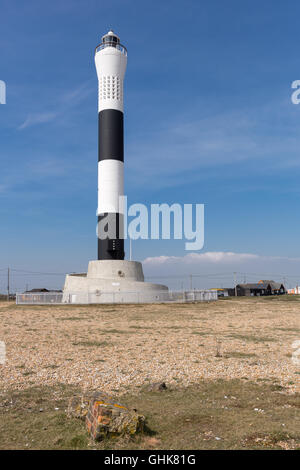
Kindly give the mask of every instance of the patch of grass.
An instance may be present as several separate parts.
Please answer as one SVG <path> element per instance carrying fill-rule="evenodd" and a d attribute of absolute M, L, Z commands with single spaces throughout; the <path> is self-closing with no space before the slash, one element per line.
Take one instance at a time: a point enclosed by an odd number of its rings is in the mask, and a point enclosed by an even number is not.
<path fill-rule="evenodd" d="M 114 329 L 106 329 L 108 330 L 99 329 L 99 330 L 103 335 L 106 334 L 131 334 L 132 332 L 130 331 Z"/>
<path fill-rule="evenodd" d="M 185 327 L 180 326 L 172 325 L 171 326 L 163 327 L 163 329 L 166 329 L 179 330 L 183 329 Z"/>
<path fill-rule="evenodd" d="M 300 332 L 300 328 L 294 327 L 277 327 L 273 329 L 276 330 L 287 332 L 291 332 L 298 333 Z"/>
<path fill-rule="evenodd" d="M 253 448 L 261 448 L 274 449 L 283 448 L 287 450 L 292 450 L 297 449 L 297 445 L 298 438 L 294 439 L 294 436 L 291 434 L 281 430 L 276 430 L 269 433 L 258 432 L 249 434 L 244 440 L 244 444 Z"/>
<path fill-rule="evenodd" d="M 162 392 L 150 392 L 143 389 L 138 394 L 127 393 L 117 399 L 131 408 L 135 408 L 147 417 L 147 429 L 145 434 L 138 435 L 133 438 L 115 438 L 96 443 L 90 440 L 83 421 L 75 418 L 68 418 L 65 412 L 69 398 L 81 393 L 77 387 L 62 385 L 54 387 L 31 388 L 21 391 L 9 391 L 0 395 L 0 449 L 121 449 L 213 449 L 281 449 L 284 442 L 288 449 L 300 447 L 299 421 L 295 412 L 300 405 L 300 395 L 279 393 L 266 383 L 260 385 L 249 381 L 221 380 L 204 381 L 199 384 L 183 389 L 179 384 Z M 256 412 L 254 408 L 263 409 L 263 413 Z M 281 423 L 285 424 L 284 430 Z"/>
<path fill-rule="evenodd" d="M 88 438 L 87 434 L 80 434 L 71 438 L 71 439 L 69 442 L 70 447 L 74 449 L 83 449 L 87 447 L 88 439 Z"/>
<path fill-rule="evenodd" d="M 276 296 L 263 296 L 260 298 L 264 301 L 270 301 L 287 302 L 300 301 L 300 295 L 280 295 Z"/>
<path fill-rule="evenodd" d="M 274 430 L 276 431 L 272 431 L 269 435 L 269 439 L 275 444 L 280 441 L 286 441 L 296 437 L 285 431 L 279 430 Z"/>
<path fill-rule="evenodd" d="M 261 336 L 249 335 L 234 333 L 232 333 L 227 336 L 236 339 L 238 339 L 244 341 L 258 343 L 273 342 L 277 340 L 273 338 L 268 336 Z"/>
<path fill-rule="evenodd" d="M 224 357 L 229 358 L 249 358 L 257 356 L 255 353 L 246 353 L 238 351 L 233 351 L 229 352 L 226 352 L 224 355 Z"/>
<path fill-rule="evenodd" d="M 142 326 L 135 325 L 131 325 L 130 327 L 129 325 L 129 328 L 136 329 L 142 329 L 140 330 L 149 329 L 153 329 L 152 327 Z"/>
<path fill-rule="evenodd" d="M 275 383 L 273 383 L 270 387 L 271 391 L 283 391 L 284 389 L 284 387 L 279 384 Z"/>
<path fill-rule="evenodd" d="M 58 320 L 63 321 L 77 321 L 86 320 L 85 318 L 81 317 L 61 317 L 57 318 Z"/>
<path fill-rule="evenodd" d="M 31 371 L 30 370 L 28 371 L 23 372 L 23 374 L 21 375 L 25 376 L 28 376 L 33 375 L 37 372 Z"/>
<path fill-rule="evenodd" d="M 80 346 L 93 347 L 108 346 L 112 344 L 113 343 L 109 343 L 106 341 L 79 341 L 77 342 L 76 342 L 71 343 L 75 346 Z"/>

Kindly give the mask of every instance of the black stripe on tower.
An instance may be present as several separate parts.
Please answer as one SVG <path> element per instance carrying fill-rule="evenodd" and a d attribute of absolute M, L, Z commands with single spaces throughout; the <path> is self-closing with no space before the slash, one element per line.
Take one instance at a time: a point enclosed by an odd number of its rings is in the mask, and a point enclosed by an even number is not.
<path fill-rule="evenodd" d="M 107 109 L 99 112 L 98 117 L 98 133 L 99 137 L 98 144 L 98 162 L 108 159 L 114 159 L 123 162 L 124 160 L 124 140 L 123 117 L 123 113 L 120 111 L 112 109 Z M 118 213 L 106 213 L 98 216 L 98 224 L 105 216 L 108 224 L 114 224 L 116 237 L 111 239 L 110 238 L 102 239 L 98 238 L 98 260 L 116 259 L 123 260 L 125 256 L 124 248 L 123 229 L 123 215 Z"/>
<path fill-rule="evenodd" d="M 115 213 L 106 213 L 98 216 L 98 224 L 104 218 L 106 218 L 105 222 L 104 231 L 106 233 L 109 229 L 109 224 L 112 224 L 115 228 L 116 238 L 106 238 L 104 239 L 98 238 L 98 260 L 106 260 L 111 259 L 124 260 L 125 255 L 124 248 L 124 240 L 122 236 L 124 232 L 123 227 L 123 222 L 124 218 L 123 214 Z"/>
<path fill-rule="evenodd" d="M 98 150 L 98 162 L 107 159 L 114 159 L 124 162 L 124 145 L 123 114 L 121 111 L 112 109 L 107 109 L 99 112 L 98 119 L 98 133 L 99 137 Z"/>

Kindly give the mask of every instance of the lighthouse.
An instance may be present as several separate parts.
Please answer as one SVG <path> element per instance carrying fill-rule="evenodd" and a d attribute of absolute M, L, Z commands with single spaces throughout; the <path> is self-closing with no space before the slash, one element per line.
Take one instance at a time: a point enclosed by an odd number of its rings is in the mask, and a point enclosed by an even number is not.
<path fill-rule="evenodd" d="M 145 282 L 142 265 L 139 261 L 124 260 L 124 211 L 122 198 L 124 191 L 124 97 L 123 87 L 127 63 L 127 49 L 120 43 L 120 39 L 111 29 L 102 39 L 95 51 L 95 62 L 98 79 L 98 202 L 97 210 L 98 222 L 98 252 L 97 259 L 89 261 L 87 273 L 74 273 L 66 275 L 63 293 L 63 302 L 76 304 L 95 303 L 126 303 L 153 302 L 169 300 L 168 286 Z"/>
<path fill-rule="evenodd" d="M 97 212 L 98 218 L 98 260 L 124 260 L 124 230 L 123 225 L 124 217 L 120 203 L 120 196 L 124 196 L 124 97 L 123 86 L 127 63 L 127 50 L 120 42 L 120 38 L 111 30 L 102 37 L 101 43 L 95 48 L 95 62 L 98 79 L 98 208 Z"/>

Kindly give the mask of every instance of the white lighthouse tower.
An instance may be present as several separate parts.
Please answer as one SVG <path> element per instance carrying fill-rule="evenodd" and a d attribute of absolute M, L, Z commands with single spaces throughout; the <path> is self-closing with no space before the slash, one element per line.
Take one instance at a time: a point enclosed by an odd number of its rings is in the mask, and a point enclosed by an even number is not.
<path fill-rule="evenodd" d="M 144 282 L 142 264 L 138 262 L 125 260 L 124 244 L 123 209 L 120 199 L 124 194 L 124 99 L 123 86 L 127 63 L 127 50 L 120 42 L 120 38 L 111 30 L 102 37 L 102 41 L 95 49 L 95 62 L 98 79 L 98 202 L 97 210 L 98 222 L 98 253 L 97 260 L 89 262 L 88 273 L 67 275 L 65 280 L 63 302 L 76 303 L 105 303 L 116 302 L 120 303 L 149 302 L 168 300 L 168 290 L 166 286 Z"/>
<path fill-rule="evenodd" d="M 120 206 L 120 198 L 124 193 L 124 129 L 123 89 L 123 85 L 127 62 L 127 49 L 120 44 L 120 38 L 110 30 L 102 39 L 101 44 L 95 48 L 95 62 L 98 78 L 98 131 L 99 135 L 98 158 L 98 260 L 114 259 L 123 260 L 124 256 L 123 210 Z"/>

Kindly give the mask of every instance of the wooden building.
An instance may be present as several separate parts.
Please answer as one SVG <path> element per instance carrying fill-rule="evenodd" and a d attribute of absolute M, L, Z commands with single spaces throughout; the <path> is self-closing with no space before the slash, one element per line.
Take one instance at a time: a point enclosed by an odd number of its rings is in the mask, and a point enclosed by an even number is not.
<path fill-rule="evenodd" d="M 270 280 L 262 280 L 257 283 L 238 284 L 236 287 L 237 296 L 258 296 L 279 295 L 286 294 L 286 290 L 283 284 Z"/>

